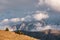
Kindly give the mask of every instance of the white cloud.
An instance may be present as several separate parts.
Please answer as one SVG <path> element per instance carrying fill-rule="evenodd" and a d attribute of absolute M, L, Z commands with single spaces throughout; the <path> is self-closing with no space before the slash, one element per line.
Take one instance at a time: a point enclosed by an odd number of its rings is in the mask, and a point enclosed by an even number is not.
<path fill-rule="evenodd" d="M 4 20 L 1 21 L 3 22 L 8 22 L 9 20 L 8 19 L 4 19 Z"/>
<path fill-rule="evenodd" d="M 25 21 L 25 18 L 21 18 L 21 21 Z"/>
<path fill-rule="evenodd" d="M 19 18 L 12 18 L 10 19 L 4 19 L 0 22 L 3 24 L 7 24 L 11 22 L 15 22 L 14 23 L 21 21 L 21 19 Z"/>
<path fill-rule="evenodd" d="M 12 30 L 12 28 L 10 28 L 12 25 L 17 24 L 20 20 L 20 18 L 14 18 L 10 19 L 4 19 L 0 21 L 0 28 L 1 28 L 4 30 L 7 26 L 11 32 Z"/>
<path fill-rule="evenodd" d="M 27 16 L 20 18 L 20 21 L 32 21 L 32 17 L 33 18 L 31 15 L 27 15 Z"/>
<path fill-rule="evenodd" d="M 13 18 L 9 20 L 12 22 L 19 22 L 20 20 L 20 18 Z"/>
<path fill-rule="evenodd" d="M 60 0 L 46 0 L 46 4 L 52 8 L 57 11 L 60 11 Z"/>
<path fill-rule="evenodd" d="M 35 12 L 37 13 L 33 15 L 33 18 L 37 19 L 35 20 L 40 20 L 45 19 L 49 17 L 48 14 L 44 12 L 38 11 L 39 12 Z"/>
<path fill-rule="evenodd" d="M 9 24 L 9 20 L 8 19 L 4 19 L 0 21 L 0 27 L 4 27 L 4 28 L 6 27 L 4 26 Z"/>
<path fill-rule="evenodd" d="M 60 0 L 39 0 L 38 5 L 46 5 L 50 7 L 54 10 L 56 11 L 60 11 Z"/>

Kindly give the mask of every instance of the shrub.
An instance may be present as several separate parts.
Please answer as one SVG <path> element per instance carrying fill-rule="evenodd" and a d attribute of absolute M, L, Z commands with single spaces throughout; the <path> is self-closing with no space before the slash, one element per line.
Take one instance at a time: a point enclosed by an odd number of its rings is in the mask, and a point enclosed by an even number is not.
<path fill-rule="evenodd" d="M 7 29 L 6 27 L 5 31 L 9 31 L 8 27 Z"/>

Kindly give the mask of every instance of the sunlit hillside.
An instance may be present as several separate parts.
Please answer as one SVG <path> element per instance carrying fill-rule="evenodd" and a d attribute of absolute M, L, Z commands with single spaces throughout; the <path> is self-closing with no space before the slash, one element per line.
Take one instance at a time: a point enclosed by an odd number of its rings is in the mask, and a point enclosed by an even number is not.
<path fill-rule="evenodd" d="M 24 35 L 20 34 L 20 35 L 13 32 L 5 31 L 0 30 L 0 40 L 37 40 L 37 39 Z"/>

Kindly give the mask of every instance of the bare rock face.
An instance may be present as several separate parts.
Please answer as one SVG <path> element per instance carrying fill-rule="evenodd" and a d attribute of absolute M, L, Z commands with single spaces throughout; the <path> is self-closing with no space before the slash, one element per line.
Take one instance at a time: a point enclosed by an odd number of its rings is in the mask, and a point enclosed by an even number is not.
<path fill-rule="evenodd" d="M 19 24 L 13 25 L 12 28 L 13 30 L 15 26 L 16 30 L 20 30 L 31 31 L 40 31 L 41 29 L 38 30 L 38 28 L 43 27 L 46 25 L 45 22 L 41 21 L 33 21 L 29 22 L 23 22 Z"/>
<path fill-rule="evenodd" d="M 0 40 L 37 40 L 37 39 L 24 35 L 20 34 L 22 35 L 17 34 L 13 32 L 5 31 L 1 31 L 0 29 Z"/>

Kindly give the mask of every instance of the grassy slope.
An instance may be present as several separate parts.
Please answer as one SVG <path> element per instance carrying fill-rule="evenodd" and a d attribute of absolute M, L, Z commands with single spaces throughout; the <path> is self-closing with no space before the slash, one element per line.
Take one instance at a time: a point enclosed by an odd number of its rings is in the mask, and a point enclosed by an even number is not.
<path fill-rule="evenodd" d="M 5 31 L 0 30 L 0 40 L 37 40 L 37 39 L 24 35 L 20 34 L 22 35 L 17 34 L 13 32 Z"/>

